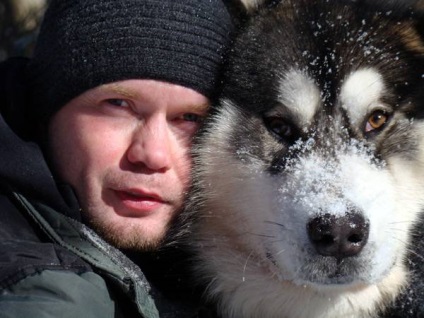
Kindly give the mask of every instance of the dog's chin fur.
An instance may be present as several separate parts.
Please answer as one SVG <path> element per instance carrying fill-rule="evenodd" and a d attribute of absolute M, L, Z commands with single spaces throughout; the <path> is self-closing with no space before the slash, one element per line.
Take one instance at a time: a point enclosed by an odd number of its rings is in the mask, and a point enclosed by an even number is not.
<path fill-rule="evenodd" d="M 424 125 L 423 118 L 424 94 L 420 93 L 424 84 L 424 42 L 421 29 L 417 28 L 418 15 L 392 1 L 390 8 L 379 2 L 368 6 L 365 1 L 288 0 L 263 9 L 257 1 L 248 10 L 255 11 L 238 36 L 227 67 L 222 95 L 195 143 L 193 188 L 186 213 L 195 220 L 189 227 L 192 234 L 189 240 L 197 256 L 196 274 L 207 287 L 207 297 L 217 303 L 222 317 L 286 317 L 290 318 L 375 317 L 389 307 L 406 287 L 411 275 L 408 265 L 409 253 L 423 253 L 414 249 L 413 235 L 416 224 L 420 222 L 424 201 Z M 352 230 L 346 253 L 319 247 L 309 227 L 324 219 L 337 228 L 338 233 Z M 385 120 L 383 124 L 375 128 L 375 119 Z M 351 215 L 360 216 L 360 221 L 352 221 Z"/>
<path fill-rule="evenodd" d="M 406 280 L 404 268 L 395 266 L 382 281 L 375 285 L 331 286 L 310 285 L 306 284 L 301 285 L 280 278 L 269 268 L 269 264 L 263 263 L 250 254 L 247 259 L 234 260 L 235 249 L 220 250 L 214 249 L 205 253 L 202 262 L 204 267 L 197 274 L 212 278 L 212 282 L 207 292 L 209 297 L 217 302 L 223 317 L 314 317 L 318 318 L 361 317 L 375 317 L 376 312 L 382 310 L 394 300 L 395 296 Z M 214 262 L 217 258 L 233 259 L 232 263 Z M 210 277 L 210 272 L 215 272 L 214 278 Z M 218 273 L 215 268 L 219 268 Z"/>

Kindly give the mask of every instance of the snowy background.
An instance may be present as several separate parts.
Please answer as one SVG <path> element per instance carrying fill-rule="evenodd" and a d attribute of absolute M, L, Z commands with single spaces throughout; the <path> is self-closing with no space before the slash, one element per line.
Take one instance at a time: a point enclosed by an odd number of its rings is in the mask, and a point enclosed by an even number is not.
<path fill-rule="evenodd" d="M 0 62 L 11 56 L 26 56 L 30 55 L 34 44 L 39 24 L 42 18 L 47 0 L 0 0 Z"/>

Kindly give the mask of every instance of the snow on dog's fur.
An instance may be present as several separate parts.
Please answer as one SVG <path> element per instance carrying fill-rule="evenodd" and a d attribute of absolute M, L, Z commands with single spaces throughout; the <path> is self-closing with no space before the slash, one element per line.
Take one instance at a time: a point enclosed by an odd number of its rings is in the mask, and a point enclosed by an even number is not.
<path fill-rule="evenodd" d="M 217 302 L 222 317 L 374 317 L 392 304 L 408 283 L 412 274 L 407 265 L 408 252 L 415 243 L 411 238 L 424 204 L 424 61 L 423 18 L 411 3 L 372 1 L 285 0 L 268 3 L 243 1 L 249 10 L 249 15 L 236 39 L 227 67 L 222 94 L 195 146 L 194 187 L 188 209 L 195 219 L 191 244 L 197 255 L 197 276 L 208 286 L 207 297 Z"/>

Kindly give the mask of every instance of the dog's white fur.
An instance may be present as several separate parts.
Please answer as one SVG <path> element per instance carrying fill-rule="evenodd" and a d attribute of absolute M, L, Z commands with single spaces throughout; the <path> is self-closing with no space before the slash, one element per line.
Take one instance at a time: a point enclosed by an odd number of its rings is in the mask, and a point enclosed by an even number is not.
<path fill-rule="evenodd" d="M 289 108 L 290 108 L 297 118 L 303 122 L 305 126 L 309 125 L 319 106 L 321 101 L 320 91 L 317 88 L 313 80 L 306 74 L 293 70 L 281 75 L 279 89 L 280 94 L 279 97 L 279 102 Z"/>
<path fill-rule="evenodd" d="M 380 74 L 375 69 L 365 68 L 367 69 L 362 69 L 348 76 L 341 90 L 341 104 L 344 109 L 349 112 L 349 116 L 351 119 L 353 125 L 358 125 L 360 121 L 364 118 L 364 115 L 371 113 L 373 109 L 384 109 L 384 105 L 380 102 L 385 93 L 385 89 L 383 80 Z"/>

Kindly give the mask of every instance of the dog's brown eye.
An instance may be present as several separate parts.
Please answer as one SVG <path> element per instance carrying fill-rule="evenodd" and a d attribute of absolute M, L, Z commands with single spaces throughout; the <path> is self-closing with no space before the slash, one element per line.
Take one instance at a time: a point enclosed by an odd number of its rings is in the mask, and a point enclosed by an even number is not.
<path fill-rule="evenodd" d="M 271 117 L 266 119 L 266 123 L 268 127 L 269 130 L 280 137 L 286 139 L 292 137 L 294 132 L 293 131 L 293 127 L 283 119 L 278 117 Z"/>
<path fill-rule="evenodd" d="M 367 133 L 376 130 L 380 129 L 386 124 L 389 119 L 389 115 L 386 112 L 379 110 L 371 114 L 371 116 L 369 117 L 365 127 L 365 132 Z"/>

